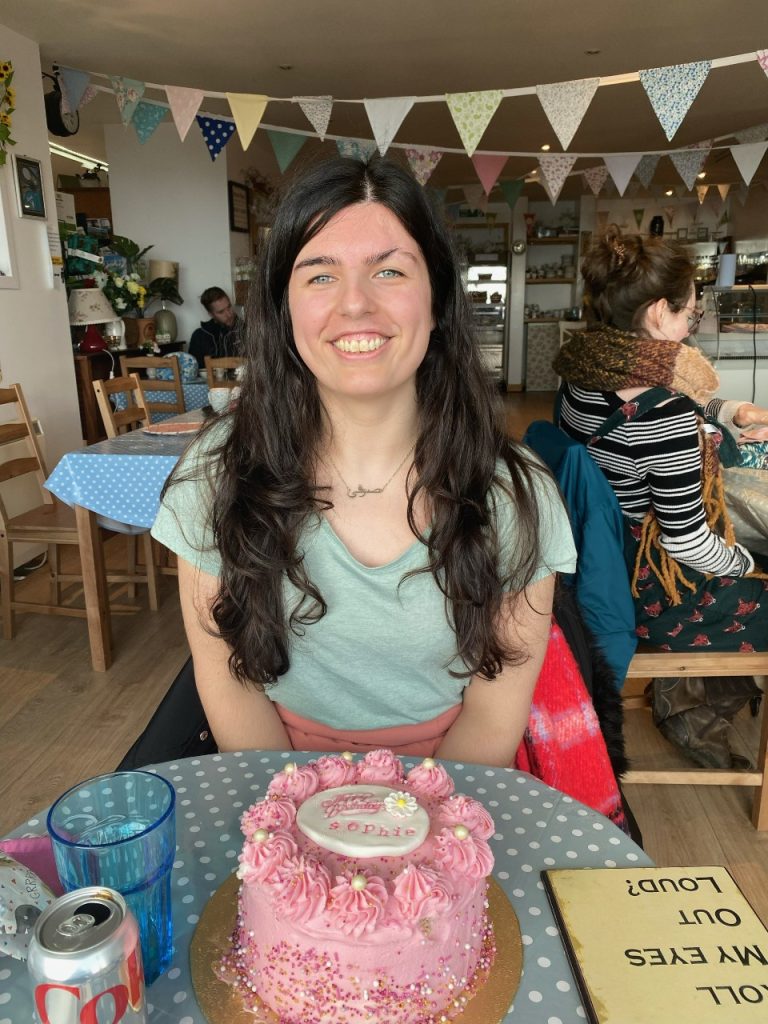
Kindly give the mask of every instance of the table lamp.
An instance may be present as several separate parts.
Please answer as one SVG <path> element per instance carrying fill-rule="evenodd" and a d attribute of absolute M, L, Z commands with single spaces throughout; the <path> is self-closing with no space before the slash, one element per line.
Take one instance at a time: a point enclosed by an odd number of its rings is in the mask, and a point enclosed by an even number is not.
<path fill-rule="evenodd" d="M 69 299 L 69 321 L 72 326 L 86 326 L 86 332 L 79 345 L 79 351 L 83 353 L 89 353 L 101 351 L 107 348 L 107 344 L 96 325 L 116 320 L 117 316 L 110 303 L 101 290 L 97 288 L 72 289 Z"/>

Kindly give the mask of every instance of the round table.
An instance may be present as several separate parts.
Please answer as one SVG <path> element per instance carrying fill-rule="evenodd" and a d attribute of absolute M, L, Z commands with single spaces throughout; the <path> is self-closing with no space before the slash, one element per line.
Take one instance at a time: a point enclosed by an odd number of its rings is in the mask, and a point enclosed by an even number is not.
<path fill-rule="evenodd" d="M 509 898 L 520 921 L 523 943 L 523 977 L 513 1005 L 503 1020 L 517 1024 L 572 1024 L 586 1018 L 540 879 L 540 871 L 546 868 L 643 866 L 652 863 L 641 849 L 604 817 L 523 772 L 444 761 L 459 791 L 481 800 L 494 816 L 497 832 L 490 842 L 495 858 L 494 875 Z M 172 881 L 175 952 L 171 969 L 147 991 L 149 1020 L 166 1024 L 206 1024 L 191 986 L 188 951 L 192 935 L 206 902 L 236 868 L 242 840 L 238 822 L 243 810 L 264 796 L 271 777 L 289 759 L 301 764 L 319 755 L 310 753 L 253 751 L 245 753 L 219 754 L 162 764 L 151 768 L 172 782 L 177 792 L 177 852 Z M 32 1018 L 32 1000 L 25 964 L 9 958 L 0 959 L 0 1024 L 27 1024 Z M 44 833 L 44 813 L 15 830 L 14 836 Z M 421 759 L 403 759 L 407 769 Z"/>

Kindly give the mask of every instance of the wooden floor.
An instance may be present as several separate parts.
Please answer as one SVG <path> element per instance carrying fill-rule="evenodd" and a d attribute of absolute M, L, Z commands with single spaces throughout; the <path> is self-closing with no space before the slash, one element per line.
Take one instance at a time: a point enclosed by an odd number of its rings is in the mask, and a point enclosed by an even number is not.
<path fill-rule="evenodd" d="M 33 615 L 17 616 L 18 636 L 12 641 L 0 640 L 0 836 L 29 819 L 68 787 L 88 776 L 113 769 L 145 724 L 187 655 L 174 578 L 161 578 L 161 610 L 114 618 L 115 664 L 106 674 L 91 671 L 85 624 L 83 620 Z M 646 851 L 659 865 L 728 865 L 762 919 L 768 923 L 768 832 L 756 834 L 749 821 L 751 790 L 737 787 L 629 786 L 626 795 L 642 829 Z M 646 711 L 636 710 L 627 715 L 627 737 L 634 768 L 660 766 L 659 757 L 674 761 L 678 755 L 656 732 Z M 518 438 L 532 419 L 550 417 L 552 394 L 509 395 L 505 399 L 509 432 Z M 757 729 L 745 711 L 736 722 L 746 744 L 754 749 Z M 108 542 L 113 557 L 119 557 L 122 538 Z M 33 579 L 22 585 L 32 590 L 37 584 Z M 42 819 L 31 831 L 43 831 Z"/>

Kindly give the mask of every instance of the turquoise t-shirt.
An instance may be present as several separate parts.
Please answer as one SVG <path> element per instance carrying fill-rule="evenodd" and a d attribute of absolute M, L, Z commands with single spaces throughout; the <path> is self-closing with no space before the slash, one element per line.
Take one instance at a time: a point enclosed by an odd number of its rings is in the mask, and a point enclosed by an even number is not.
<path fill-rule="evenodd" d="M 323 596 L 329 610 L 319 621 L 302 627 L 302 635 L 290 634 L 290 669 L 265 693 L 294 713 L 339 729 L 370 729 L 419 723 L 432 719 L 462 701 L 462 692 L 469 680 L 452 677 L 448 669 L 460 670 L 454 633 L 447 618 L 444 598 L 429 572 L 401 581 L 406 572 L 427 564 L 427 549 L 418 539 L 393 562 L 370 568 L 355 560 L 325 517 L 318 514 L 307 524 L 300 539 L 307 574 Z M 191 479 L 170 487 L 153 526 L 152 535 L 187 561 L 214 576 L 220 572 L 220 560 L 207 525 L 211 486 Z M 552 479 L 535 475 L 543 558 L 533 580 L 558 572 L 573 572 L 576 554 L 567 515 Z M 514 544 L 515 512 L 505 493 L 497 500 L 503 545 Z M 284 584 L 285 608 L 297 605 L 299 594 L 286 579 Z M 184 462 L 198 461 L 195 449 Z"/>

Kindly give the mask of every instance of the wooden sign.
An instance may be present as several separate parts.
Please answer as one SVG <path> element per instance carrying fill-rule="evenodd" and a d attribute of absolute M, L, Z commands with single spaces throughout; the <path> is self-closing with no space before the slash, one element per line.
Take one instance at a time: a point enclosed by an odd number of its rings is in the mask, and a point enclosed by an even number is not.
<path fill-rule="evenodd" d="M 590 1021 L 596 1024 L 748 1024 L 768 1021 L 768 933 L 727 870 L 722 867 L 563 869 L 541 872 Z"/>

